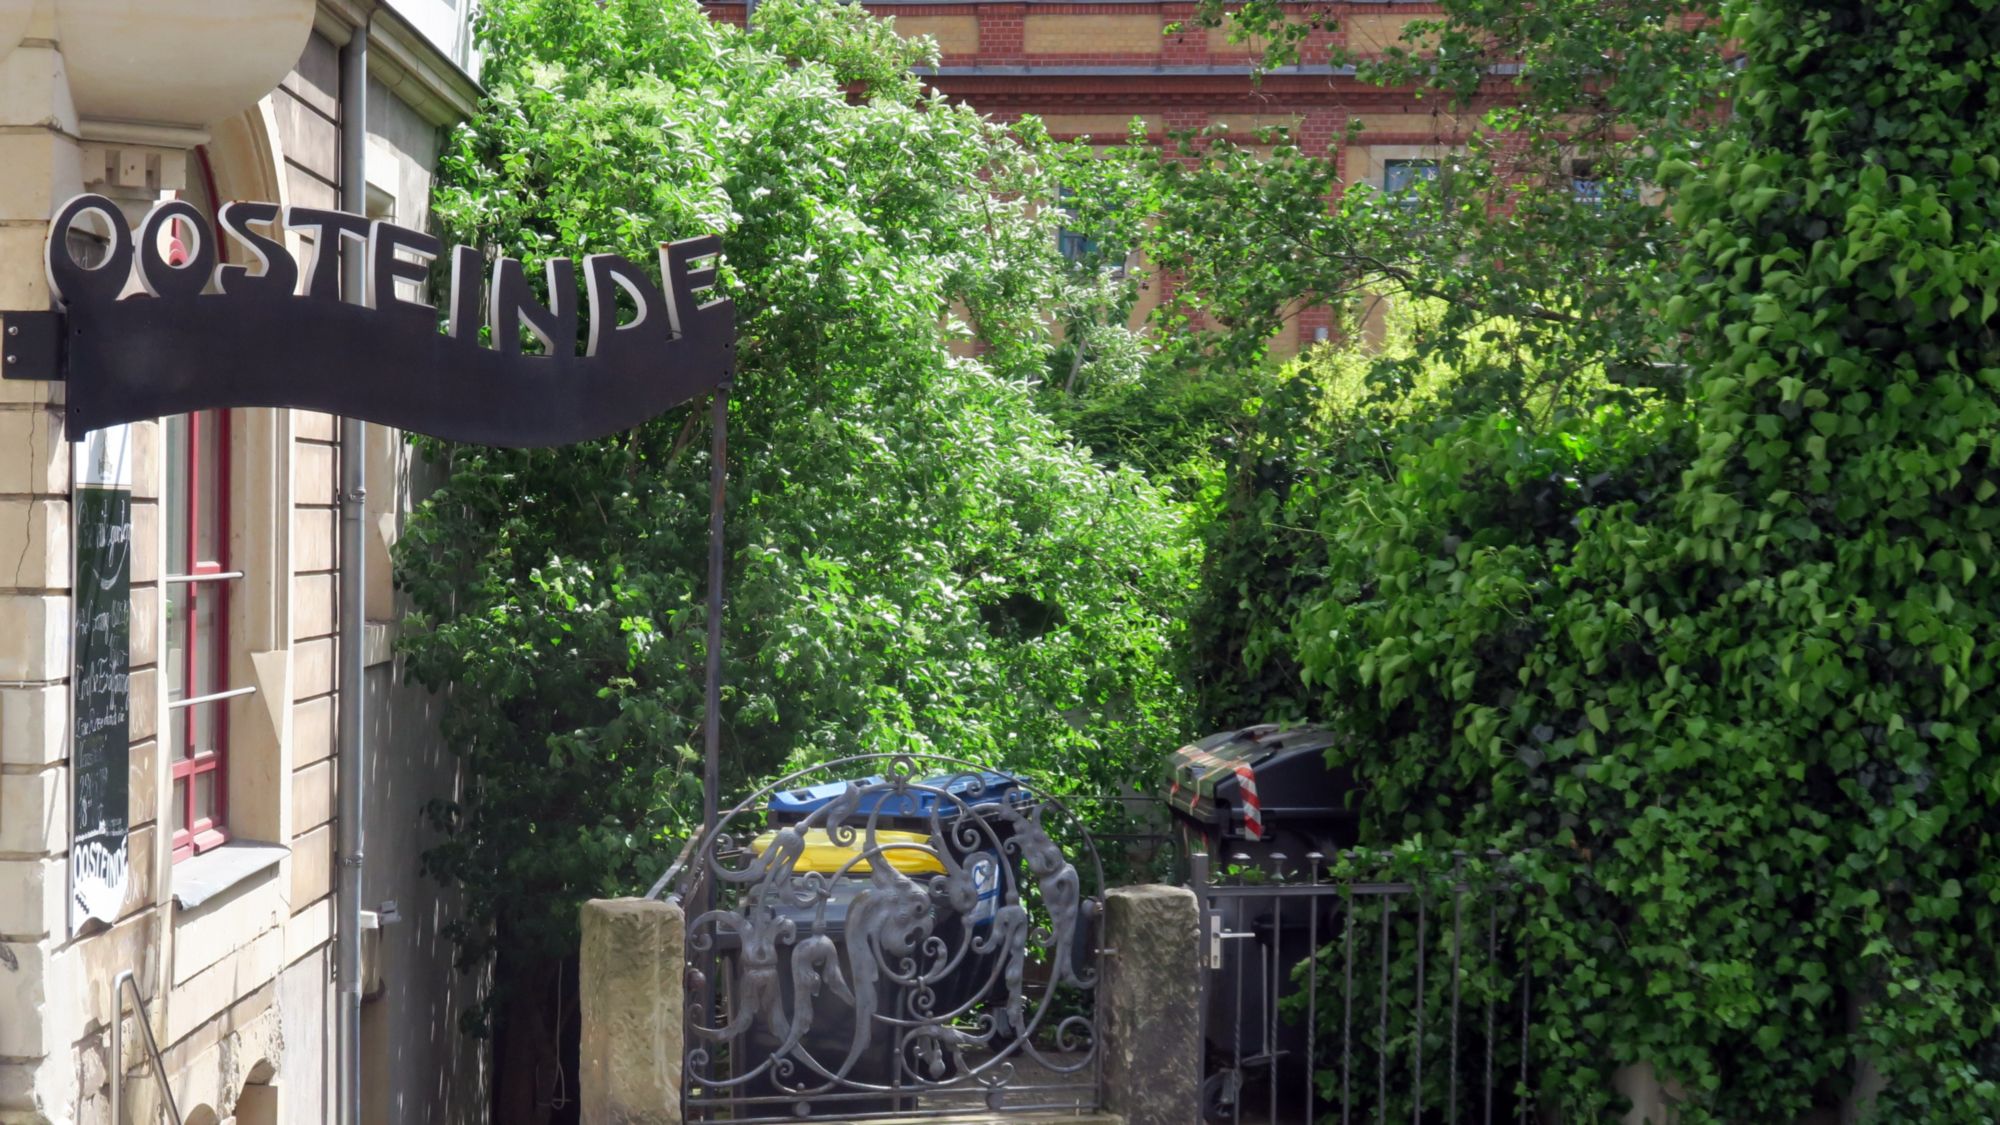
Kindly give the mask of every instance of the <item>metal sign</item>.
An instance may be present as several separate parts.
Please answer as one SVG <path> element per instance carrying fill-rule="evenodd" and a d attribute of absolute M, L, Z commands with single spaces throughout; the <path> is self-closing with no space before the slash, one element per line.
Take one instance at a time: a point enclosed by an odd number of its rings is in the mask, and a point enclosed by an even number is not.
<path fill-rule="evenodd" d="M 65 381 L 66 432 L 75 444 L 75 526 L 71 927 L 116 918 L 129 886 L 130 451 L 125 424 L 184 412 L 237 407 L 296 408 L 330 413 L 451 440 L 510 447 L 546 447 L 593 439 L 629 429 L 705 392 L 715 396 L 710 646 L 719 651 L 721 494 L 726 390 L 734 370 L 735 311 L 716 286 L 720 239 L 704 236 L 661 246 L 657 282 L 636 264 L 615 254 L 590 254 L 578 265 L 565 257 L 547 261 L 539 293 L 519 260 L 499 256 L 486 271 L 480 250 L 452 248 L 442 315 L 420 292 L 444 249 L 434 236 L 346 212 L 237 201 L 219 208 L 214 231 L 199 210 L 181 199 L 158 202 L 134 231 L 112 199 L 87 193 L 67 201 L 49 225 L 44 264 L 56 303 L 49 311 L 0 312 L 0 377 Z M 715 774 L 719 662 L 710 656 L 707 773 Z M 287 248 L 286 230 L 310 235 L 315 252 L 302 263 Z M 358 292 L 342 290 L 346 273 L 362 278 Z M 223 237 L 242 253 L 222 253 Z"/>
<path fill-rule="evenodd" d="M 721 241 L 707 236 L 661 246 L 658 285 L 634 262 L 612 253 L 585 256 L 579 294 L 576 262 L 560 257 L 546 263 L 543 294 L 537 295 L 520 260 L 500 256 L 484 278 L 481 252 L 464 246 L 451 250 L 443 332 L 438 310 L 415 292 L 444 250 L 434 236 L 345 212 L 247 202 L 225 204 L 216 223 L 253 265 L 223 263 L 216 233 L 190 202 L 169 199 L 154 206 L 134 233 L 112 200 L 87 193 L 69 200 L 51 223 L 44 257 L 59 309 L 45 313 L 7 313 L 6 377 L 64 379 L 69 434 L 182 412 L 229 407 L 287 407 L 328 412 L 452 440 L 511 447 L 554 446 L 618 433 L 728 382 L 734 363 L 734 310 L 714 286 Z M 339 246 L 364 256 L 362 293 L 340 293 Z M 316 250 L 307 268 L 292 257 L 283 238 L 285 229 L 311 233 Z M 85 264 L 76 247 L 102 240 L 101 262 Z M 187 252 L 169 256 L 168 239 L 180 238 Z"/>

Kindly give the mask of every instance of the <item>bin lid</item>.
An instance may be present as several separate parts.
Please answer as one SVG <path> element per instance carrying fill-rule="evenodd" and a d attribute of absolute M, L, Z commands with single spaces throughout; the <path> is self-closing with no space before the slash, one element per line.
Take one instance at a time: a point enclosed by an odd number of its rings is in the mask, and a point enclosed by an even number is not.
<path fill-rule="evenodd" d="M 947 869 L 931 849 L 929 836 L 923 833 L 878 829 L 873 835 L 875 850 L 887 859 L 892 869 L 907 874 L 945 874 Z M 857 830 L 854 845 L 841 845 L 833 842 L 827 830 L 815 828 L 803 832 L 804 848 L 794 870 L 809 872 L 836 873 L 862 852 L 867 838 L 865 831 Z M 776 832 L 770 831 L 759 835 L 750 843 L 750 850 L 759 856 L 774 842 Z M 868 859 L 862 858 L 845 870 L 853 874 L 868 874 L 873 870 Z"/>
<path fill-rule="evenodd" d="M 1277 724 L 1263 724 L 1217 733 L 1175 750 L 1167 759 L 1165 785 L 1170 808 L 1204 823 L 1216 822 L 1218 787 L 1227 788 L 1237 784 L 1244 773 L 1254 774 L 1256 767 L 1281 753 L 1322 750 L 1334 741 L 1330 733 L 1316 728 L 1281 729 Z"/>
<path fill-rule="evenodd" d="M 973 809 L 1002 803 L 1021 804 L 1031 797 L 1021 778 L 1002 772 L 969 770 L 923 778 L 914 784 L 921 787 L 900 792 L 884 788 L 865 793 L 855 811 L 862 818 L 878 812 L 885 817 L 927 818 L 940 802 L 945 806 L 937 811 L 948 819 L 956 815 L 956 803 L 929 790 L 940 790 Z M 838 798 L 852 783 L 868 787 L 883 785 L 886 780 L 881 774 L 847 781 L 833 781 L 775 792 L 766 802 L 769 812 L 803 817 Z"/>

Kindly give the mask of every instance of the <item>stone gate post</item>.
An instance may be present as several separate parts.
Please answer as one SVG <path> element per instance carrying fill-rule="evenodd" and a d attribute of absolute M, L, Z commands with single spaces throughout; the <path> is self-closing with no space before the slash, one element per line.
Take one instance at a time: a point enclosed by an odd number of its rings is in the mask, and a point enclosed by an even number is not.
<path fill-rule="evenodd" d="M 1114 888 L 1106 894 L 1103 996 L 1105 1110 L 1122 1116 L 1127 1125 L 1199 1125 L 1202 1075 L 1200 1027 L 1199 909 L 1196 896 L 1189 888 L 1157 885 Z"/>
<path fill-rule="evenodd" d="M 681 1125 L 681 1102 L 685 920 L 680 906 L 654 900 L 625 898 L 588 901 L 581 910 L 580 984 L 581 1054 L 580 1096 L 582 1125 Z"/>

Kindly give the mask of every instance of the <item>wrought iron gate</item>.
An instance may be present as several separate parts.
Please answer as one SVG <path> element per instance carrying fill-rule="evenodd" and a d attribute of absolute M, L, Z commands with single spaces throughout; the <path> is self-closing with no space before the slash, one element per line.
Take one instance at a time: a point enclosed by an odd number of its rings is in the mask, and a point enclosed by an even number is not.
<path fill-rule="evenodd" d="M 689 913 L 684 1108 L 689 1120 L 763 1121 L 1099 1107 L 1096 931 L 1103 891 L 1102 865 L 1085 827 L 1055 798 L 969 763 L 947 758 L 872 755 L 842 759 L 786 776 L 725 811 L 665 878 Z"/>
<path fill-rule="evenodd" d="M 1530 1084 L 1533 983 L 1512 934 L 1521 890 L 1502 865 L 1459 861 L 1428 883 L 1365 877 L 1384 865 L 1384 857 L 1358 852 L 1339 857 L 1273 855 L 1254 868 L 1248 855 L 1231 856 L 1221 868 L 1204 853 L 1190 856 L 1191 881 L 1202 906 L 1203 1034 L 1207 1055 L 1203 1112 L 1207 1121 L 1455 1124 L 1534 1121 Z"/>

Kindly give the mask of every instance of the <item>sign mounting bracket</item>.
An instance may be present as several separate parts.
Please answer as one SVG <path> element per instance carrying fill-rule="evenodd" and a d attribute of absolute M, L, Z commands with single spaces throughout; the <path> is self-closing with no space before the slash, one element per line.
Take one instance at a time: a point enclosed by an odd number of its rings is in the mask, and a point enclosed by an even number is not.
<path fill-rule="evenodd" d="M 61 354 L 65 324 L 63 314 L 54 309 L 46 311 L 0 311 L 0 378 L 11 380 L 61 381 L 66 376 Z"/>

